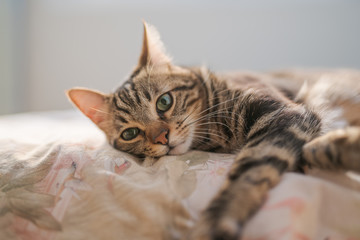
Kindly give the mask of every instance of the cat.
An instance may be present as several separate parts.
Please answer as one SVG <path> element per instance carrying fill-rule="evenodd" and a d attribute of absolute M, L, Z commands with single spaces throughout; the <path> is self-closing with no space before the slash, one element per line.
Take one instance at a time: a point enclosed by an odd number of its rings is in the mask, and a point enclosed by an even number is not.
<path fill-rule="evenodd" d="M 340 168 L 360 171 L 360 86 L 355 82 L 360 80 L 360 72 L 343 70 L 322 72 L 289 71 L 264 74 L 256 73 L 238 73 L 216 74 L 203 67 L 182 67 L 173 64 L 171 59 L 166 53 L 156 28 L 144 22 L 144 32 L 142 49 L 138 64 L 126 82 L 113 93 L 107 94 L 83 88 L 71 88 L 67 93 L 70 100 L 105 133 L 108 141 L 114 148 L 133 154 L 151 164 L 161 156 L 182 154 L 192 149 L 236 154 L 235 161 L 221 190 L 211 202 L 200 218 L 189 238 L 194 239 L 239 239 L 244 225 L 261 206 L 266 198 L 267 192 L 279 182 L 283 173 L 290 171 L 302 171 L 307 166 L 315 166 L 329 169 Z"/>

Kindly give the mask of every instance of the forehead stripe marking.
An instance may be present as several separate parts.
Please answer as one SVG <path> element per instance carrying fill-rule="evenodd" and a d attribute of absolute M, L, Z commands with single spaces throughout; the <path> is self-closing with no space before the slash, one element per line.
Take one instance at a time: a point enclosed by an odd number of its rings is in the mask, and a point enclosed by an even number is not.
<path fill-rule="evenodd" d="M 120 107 L 118 104 L 117 100 L 119 100 L 115 97 L 117 96 L 114 96 L 113 101 L 114 104 L 117 109 L 121 108 Z"/>
<path fill-rule="evenodd" d="M 122 117 L 120 116 L 115 116 L 115 118 L 125 123 L 128 123 L 128 121 Z"/>
<path fill-rule="evenodd" d="M 117 108 L 117 110 L 123 112 L 127 114 L 129 114 L 131 113 L 127 110 L 123 108 Z"/>
<path fill-rule="evenodd" d="M 134 106 L 135 103 L 133 99 L 133 97 L 131 93 L 133 93 L 133 95 L 135 95 L 136 102 L 139 106 L 140 104 L 140 99 L 137 93 L 137 91 L 135 87 L 135 85 L 131 80 L 130 82 L 131 92 L 129 89 L 125 88 L 124 89 L 126 92 L 127 93 L 126 97 L 128 97 L 130 104 L 133 104 Z"/>
<path fill-rule="evenodd" d="M 119 106 L 117 100 L 118 100 L 115 96 L 113 99 L 113 102 L 117 110 L 123 112 L 127 114 L 129 114 L 131 113 L 127 110 Z"/>
<path fill-rule="evenodd" d="M 130 95 L 127 89 L 124 89 L 126 93 L 126 95 L 124 92 L 123 96 L 119 95 L 120 98 L 123 102 L 132 107 L 134 107 L 135 103 L 131 96 Z M 125 101 L 123 100 L 126 99 Z"/>
<path fill-rule="evenodd" d="M 140 105 L 141 101 L 137 91 L 135 90 L 134 89 L 134 93 L 136 100 L 137 104 Z"/>
<path fill-rule="evenodd" d="M 147 101 L 151 101 L 151 97 L 149 93 L 145 88 L 144 91 L 144 93 L 145 97 L 149 100 Z"/>
<path fill-rule="evenodd" d="M 171 90 L 172 91 L 178 91 L 187 90 L 191 90 L 196 86 L 196 82 L 192 84 L 193 85 L 187 86 L 185 85 L 177 87 Z"/>
<path fill-rule="evenodd" d="M 130 103 L 126 101 L 123 97 L 123 95 L 122 97 L 119 93 L 118 96 L 123 103 L 129 106 L 132 106 L 129 104 Z"/>

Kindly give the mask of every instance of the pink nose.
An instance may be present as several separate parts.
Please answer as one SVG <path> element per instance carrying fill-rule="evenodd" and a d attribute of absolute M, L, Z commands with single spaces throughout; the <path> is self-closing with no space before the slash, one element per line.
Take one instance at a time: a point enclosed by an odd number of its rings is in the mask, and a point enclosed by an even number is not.
<path fill-rule="evenodd" d="M 160 144 L 164 145 L 168 144 L 169 140 L 168 139 L 169 132 L 169 128 L 167 124 L 166 123 L 157 121 L 157 122 L 150 123 L 147 127 L 145 133 L 148 140 L 149 141 L 153 144 Z"/>
<path fill-rule="evenodd" d="M 153 142 L 156 144 L 161 144 L 166 145 L 168 142 L 168 130 L 166 129 L 161 129 L 159 135 L 154 138 Z"/>

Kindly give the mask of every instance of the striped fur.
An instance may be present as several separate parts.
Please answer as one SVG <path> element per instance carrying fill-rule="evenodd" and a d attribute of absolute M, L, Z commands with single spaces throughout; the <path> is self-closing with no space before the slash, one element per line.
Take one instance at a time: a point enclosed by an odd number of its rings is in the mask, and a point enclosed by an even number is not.
<path fill-rule="evenodd" d="M 198 239 L 237 239 L 245 223 L 259 208 L 265 200 L 267 192 L 279 182 L 283 173 L 289 171 L 301 171 L 306 164 L 329 168 L 341 167 L 360 171 L 359 156 L 360 131 L 357 127 L 334 131 L 334 119 L 342 117 L 355 125 L 360 122 L 360 116 L 355 117 L 347 107 L 354 109 L 360 107 L 354 99 L 359 96 L 360 88 L 350 95 L 332 88 L 336 81 L 327 80 L 327 88 L 323 89 L 323 80 L 317 74 L 292 76 L 288 73 L 275 73 L 266 75 L 243 73 L 228 75 L 215 74 L 205 68 L 191 68 L 175 66 L 165 52 L 156 30 L 145 23 L 143 48 L 138 65 L 127 81 L 112 94 L 104 94 L 84 89 L 72 89 L 67 93 L 76 106 L 104 131 L 110 143 L 117 149 L 156 161 L 157 157 L 169 154 L 181 154 L 191 149 L 217 152 L 236 153 L 236 159 L 222 189 L 205 211 L 189 238 Z M 160 111 L 157 107 L 158 100 L 167 93 L 173 102 L 167 111 Z M 140 133 L 132 139 L 126 141 L 121 135 L 128 128 L 136 128 Z M 347 77 L 350 86 L 360 79 L 359 73 Z M 343 114 L 336 114 L 331 110 L 340 107 L 344 108 Z M 310 88 L 304 88 L 304 79 L 309 79 Z M 340 74 L 336 79 L 345 76 Z M 349 104 L 340 105 L 345 102 Z"/>

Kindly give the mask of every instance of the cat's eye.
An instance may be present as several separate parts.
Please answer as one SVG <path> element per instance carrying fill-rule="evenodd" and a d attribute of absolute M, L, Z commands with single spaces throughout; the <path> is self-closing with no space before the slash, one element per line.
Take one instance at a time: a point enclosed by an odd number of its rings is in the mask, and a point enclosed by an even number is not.
<path fill-rule="evenodd" d="M 165 112 L 170 109 L 171 105 L 172 107 L 173 100 L 170 94 L 168 93 L 166 93 L 162 95 L 158 98 L 156 105 L 157 110 L 161 112 Z"/>
<path fill-rule="evenodd" d="M 127 129 L 126 129 L 122 132 L 121 137 L 125 140 L 127 141 L 130 140 L 134 139 L 139 133 L 139 129 L 137 128 L 129 128 Z"/>

